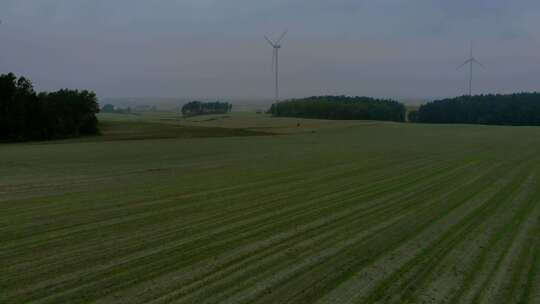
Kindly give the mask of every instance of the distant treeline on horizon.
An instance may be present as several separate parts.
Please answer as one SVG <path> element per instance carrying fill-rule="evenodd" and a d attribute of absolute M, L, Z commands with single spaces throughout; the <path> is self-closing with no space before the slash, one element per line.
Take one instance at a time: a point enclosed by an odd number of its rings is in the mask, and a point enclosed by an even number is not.
<path fill-rule="evenodd" d="M 374 120 L 404 122 L 406 114 L 406 108 L 403 104 L 393 100 L 378 99 L 367 97 L 353 97 L 341 95 L 343 96 L 316 96 L 299 99 L 293 99 L 277 103 L 271 106 L 269 113 L 279 117 L 291 117 L 320 119 L 341 120 Z"/>
<path fill-rule="evenodd" d="M 416 111 L 409 112 L 409 121 L 413 122 L 428 123 L 441 123 L 450 124 L 454 123 L 471 124 L 506 125 L 540 125 L 540 93 L 535 93 L 496 94 L 469 96 L 464 96 L 433 101 L 423 105 Z"/>
<path fill-rule="evenodd" d="M 0 75 L 0 141 L 11 141 L 44 140 L 98 134 L 98 121 L 95 114 L 100 112 L 95 92 L 62 89 L 56 92 L 46 92 L 36 93 L 30 80 L 23 77 L 17 78 L 13 73 Z"/>
<path fill-rule="evenodd" d="M 225 102 L 218 102 L 220 101 L 212 102 L 207 102 L 193 101 L 184 105 L 181 110 L 184 116 L 190 116 L 212 114 L 223 114 L 231 112 L 232 108 L 232 104 Z"/>

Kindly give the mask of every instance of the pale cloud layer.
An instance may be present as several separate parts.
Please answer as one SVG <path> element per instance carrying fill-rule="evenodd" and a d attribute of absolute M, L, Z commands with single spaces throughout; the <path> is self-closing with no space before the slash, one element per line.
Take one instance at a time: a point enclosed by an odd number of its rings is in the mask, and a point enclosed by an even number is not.
<path fill-rule="evenodd" d="M 276 0 L 270 1 L 232 0 L 1 0 L 0 5 L 0 72 L 11 71 L 31 77 L 40 89 L 56 89 L 62 87 L 90 88 L 97 91 L 100 96 L 226 97 L 264 98 L 272 95 L 271 50 L 262 38 L 264 34 L 277 35 L 286 27 L 290 30 L 281 52 L 283 95 L 289 97 L 322 94 L 345 94 L 396 97 L 416 97 L 449 96 L 464 93 L 466 85 L 466 73 L 455 69 L 466 58 L 470 41 L 474 41 L 477 58 L 486 65 L 488 69 L 476 71 L 475 86 L 478 92 L 506 92 L 540 90 L 540 2 L 536 0 L 325 0 Z"/>

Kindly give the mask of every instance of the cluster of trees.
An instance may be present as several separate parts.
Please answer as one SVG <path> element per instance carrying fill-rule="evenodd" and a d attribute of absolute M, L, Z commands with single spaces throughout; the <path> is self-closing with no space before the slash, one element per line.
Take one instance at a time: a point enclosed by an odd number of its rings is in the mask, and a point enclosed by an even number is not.
<path fill-rule="evenodd" d="M 96 94 L 88 91 L 68 90 L 62 90 L 55 92 L 44 92 L 37 94 L 34 90 L 31 81 L 23 77 L 17 78 L 13 73 L 0 75 L 0 141 L 13 141 L 38 140 L 73 137 L 83 135 L 99 134 L 96 115 L 99 111 Z"/>
<path fill-rule="evenodd" d="M 520 94 L 463 96 L 455 98 L 434 101 L 421 106 L 417 111 L 409 112 L 409 119 L 411 122 L 432 123 L 455 123 L 478 124 L 507 125 L 540 125 L 540 93 L 518 93 Z"/>
<path fill-rule="evenodd" d="M 212 102 L 207 102 L 193 101 L 188 103 L 183 106 L 181 111 L 184 116 L 190 116 L 210 114 L 220 114 L 229 113 L 232 109 L 232 104 L 225 102 L 218 102 L 220 101 Z"/>
<path fill-rule="evenodd" d="M 366 97 L 332 96 L 316 96 L 308 98 L 289 100 L 272 105 L 269 112 L 275 116 L 309 118 L 340 120 L 376 120 L 401 122 L 405 121 L 406 109 L 404 105 L 396 101 L 377 99 Z"/>

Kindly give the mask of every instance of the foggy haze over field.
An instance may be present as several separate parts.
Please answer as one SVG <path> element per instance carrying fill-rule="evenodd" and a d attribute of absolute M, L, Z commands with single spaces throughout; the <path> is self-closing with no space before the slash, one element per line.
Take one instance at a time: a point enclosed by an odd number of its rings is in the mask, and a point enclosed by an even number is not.
<path fill-rule="evenodd" d="M 536 0 L 416 0 L 338 1 L 304 0 L 252 1 L 244 0 L 171 0 L 165 1 L 129 0 L 1 0 L 0 5 L 0 73 L 11 72 L 32 78 L 38 90 L 53 90 L 63 87 L 94 89 L 101 97 L 131 97 L 272 98 L 271 49 L 263 39 L 263 35 L 278 36 L 286 27 L 290 31 L 280 52 L 282 93 L 283 98 L 325 94 L 365 95 L 379 97 L 423 98 L 460 95 L 467 91 L 467 70 L 455 70 L 468 56 L 469 42 L 474 39 L 476 58 L 488 68 L 475 70 L 475 92 L 511 92 L 540 90 L 540 2 Z"/>

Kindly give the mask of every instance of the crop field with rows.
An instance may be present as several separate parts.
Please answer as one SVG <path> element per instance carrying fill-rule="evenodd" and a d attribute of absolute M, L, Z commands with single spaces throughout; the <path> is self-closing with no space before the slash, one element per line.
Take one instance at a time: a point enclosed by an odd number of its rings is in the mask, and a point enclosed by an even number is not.
<path fill-rule="evenodd" d="M 540 128 L 455 125 L 431 125 L 367 122 L 328 122 L 313 120 L 281 119 L 235 113 L 208 119 L 175 120 L 174 115 L 151 118 L 116 119 L 114 115 L 103 118 L 106 133 L 100 138 L 17 144 L 0 144 L 0 303 L 446 303 L 540 303 Z"/>

